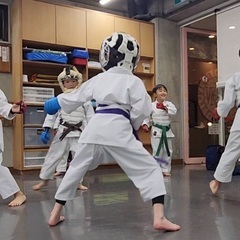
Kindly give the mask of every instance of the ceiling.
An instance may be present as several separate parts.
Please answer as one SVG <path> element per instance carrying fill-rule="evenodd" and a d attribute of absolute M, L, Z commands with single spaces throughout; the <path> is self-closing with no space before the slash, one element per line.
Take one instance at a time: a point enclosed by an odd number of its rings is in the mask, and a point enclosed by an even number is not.
<path fill-rule="evenodd" d="M 99 0 L 70 0 L 70 2 L 82 5 L 84 7 L 95 9 L 102 11 L 121 15 L 134 18 L 136 15 L 139 19 L 148 21 L 156 17 L 160 17 L 176 22 L 181 25 L 181 24 L 185 25 L 190 22 L 189 27 L 213 31 L 216 31 L 216 13 L 221 10 L 227 7 L 240 2 L 240 0 L 186 0 L 178 6 L 173 4 L 173 0 L 113 0 L 108 3 L 104 6 L 100 5 Z M 201 18 L 200 22 L 195 20 Z M 205 18 L 203 17 L 207 15 L 210 17 Z"/>

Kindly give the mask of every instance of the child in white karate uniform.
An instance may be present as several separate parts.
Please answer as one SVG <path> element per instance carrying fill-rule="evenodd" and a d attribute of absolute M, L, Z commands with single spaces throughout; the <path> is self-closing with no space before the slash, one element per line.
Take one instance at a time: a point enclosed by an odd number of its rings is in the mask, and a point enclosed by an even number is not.
<path fill-rule="evenodd" d="M 156 97 L 156 100 L 152 104 L 152 111 L 150 117 L 144 120 L 142 127 L 143 131 L 148 132 L 151 126 L 151 144 L 153 152 L 153 156 L 157 159 L 163 173 L 163 175 L 167 177 L 171 175 L 171 162 L 173 150 L 172 145 L 172 138 L 175 137 L 171 129 L 171 116 L 176 115 L 177 111 L 175 105 L 171 102 L 166 100 L 168 92 L 166 87 L 162 84 L 157 84 L 153 89 L 153 93 Z"/>
<path fill-rule="evenodd" d="M 224 99 L 219 101 L 217 107 L 214 112 L 214 117 L 217 121 L 220 115 L 222 117 L 227 117 L 228 113 L 234 106 L 238 107 L 232 126 L 230 130 L 230 134 L 228 138 L 227 144 L 223 153 L 221 157 L 218 165 L 215 171 L 214 176 L 215 179 L 210 182 L 209 185 L 211 192 L 215 195 L 217 194 L 222 183 L 226 183 L 231 182 L 232 178 L 232 174 L 235 167 L 236 163 L 240 157 L 240 110 L 239 105 L 240 107 L 240 72 L 236 72 L 231 78 L 227 80 L 225 87 L 224 94 Z"/>
<path fill-rule="evenodd" d="M 54 226 L 64 220 L 61 211 L 66 201 L 74 198 L 76 193 L 76 188 L 79 181 L 89 169 L 94 169 L 105 160 L 110 160 L 114 159 L 125 172 L 139 190 L 144 201 L 152 200 L 153 208 L 153 228 L 159 230 L 164 230 L 175 231 L 180 229 L 180 226 L 169 221 L 164 214 L 164 196 L 166 192 L 161 169 L 155 160 L 135 137 L 135 132 L 141 125 L 143 121 L 151 112 L 151 99 L 146 90 L 144 85 L 141 80 L 132 73 L 138 62 L 139 56 L 139 45 L 136 40 L 127 34 L 121 33 L 115 33 L 103 41 L 100 52 L 100 62 L 105 72 L 101 73 L 82 84 L 79 89 L 67 95 L 61 94 L 45 103 L 45 109 L 49 114 L 53 114 L 61 108 L 65 111 L 70 112 L 92 99 L 96 99 L 98 106 L 95 114 L 90 120 L 79 139 L 80 145 L 71 164 L 60 185 L 55 196 L 56 202 L 52 211 L 48 222 L 50 226 Z"/>
<path fill-rule="evenodd" d="M 33 190 L 39 190 L 43 187 L 48 185 L 49 180 L 53 178 L 56 169 L 59 164 L 64 165 L 65 163 L 65 172 L 67 165 L 67 159 L 70 151 L 74 150 L 82 131 L 86 125 L 87 121 L 85 112 L 86 110 L 81 106 L 69 114 L 62 110 L 59 110 L 56 114 L 52 115 L 47 114 L 43 125 L 44 131 L 41 136 L 42 142 L 47 143 L 50 138 L 49 129 L 57 129 L 56 133 L 51 144 L 43 165 L 41 169 L 40 175 L 41 181 L 33 186 Z M 72 67 L 64 69 L 62 73 L 58 76 L 58 80 L 63 92 L 67 95 L 78 88 L 81 84 L 83 80 L 82 78 L 82 74 L 78 71 L 76 67 L 72 66 Z M 82 180 L 77 188 L 81 190 L 87 190 L 87 187 L 83 185 Z M 92 109 L 92 115 L 94 112 Z"/>
<path fill-rule="evenodd" d="M 13 207 L 22 205 L 26 200 L 26 197 L 20 189 L 10 172 L 8 168 L 3 166 L 2 165 L 3 158 L 2 157 L 4 149 L 3 134 L 3 132 L 2 123 L 0 119 L 0 195 L 1 195 L 3 199 L 5 199 L 9 197 L 14 196 L 14 198 L 8 205 L 8 206 Z M 9 120 L 13 119 L 15 116 L 15 114 L 21 114 L 25 112 L 26 106 L 23 102 L 18 102 L 14 104 L 12 104 L 8 103 L 7 99 L 4 93 L 0 90 L 0 115 Z"/>

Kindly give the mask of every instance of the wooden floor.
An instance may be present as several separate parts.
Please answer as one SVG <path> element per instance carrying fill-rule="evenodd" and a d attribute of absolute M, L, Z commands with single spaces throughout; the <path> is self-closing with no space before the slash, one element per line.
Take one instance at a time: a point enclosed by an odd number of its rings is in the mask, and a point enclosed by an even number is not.
<path fill-rule="evenodd" d="M 223 185 L 218 197 L 213 197 L 209 191 L 208 184 L 212 178 L 213 172 L 206 171 L 205 166 L 191 166 L 173 165 L 172 178 L 165 178 L 167 193 L 165 200 L 165 211 L 168 219 L 181 225 L 181 231 L 175 232 L 153 231 L 152 226 L 152 213 L 151 202 L 143 202 L 138 191 L 123 172 L 118 168 L 100 169 L 88 172 L 84 180 L 90 190 L 84 192 L 78 191 L 76 198 L 66 203 L 65 210 L 66 221 L 52 228 L 47 226 L 47 221 L 54 202 L 54 194 L 62 178 L 53 179 L 48 187 L 37 192 L 30 189 L 38 180 L 38 174 L 15 175 L 16 180 L 27 196 L 27 202 L 22 206 L 10 209 L 6 204 L 12 199 L 0 200 L 0 240 L 134 240 L 229 240 L 240 240 L 240 233 L 240 176 L 234 176 L 232 183 Z"/>

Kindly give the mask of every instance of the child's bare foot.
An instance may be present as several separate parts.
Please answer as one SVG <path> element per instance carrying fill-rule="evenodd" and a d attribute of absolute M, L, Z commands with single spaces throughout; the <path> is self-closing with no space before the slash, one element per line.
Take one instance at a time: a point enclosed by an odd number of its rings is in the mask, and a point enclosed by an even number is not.
<path fill-rule="evenodd" d="M 163 176 L 166 177 L 170 177 L 171 175 L 171 173 L 167 172 L 163 172 Z"/>
<path fill-rule="evenodd" d="M 64 216 L 61 216 L 62 205 L 58 203 L 55 203 L 54 207 L 52 211 L 48 222 L 49 226 L 53 227 L 62 222 L 66 219 L 65 218 Z"/>
<path fill-rule="evenodd" d="M 220 182 L 216 180 L 212 180 L 209 184 L 210 189 L 213 195 L 217 195 L 220 185 Z"/>
<path fill-rule="evenodd" d="M 180 228 L 180 226 L 171 222 L 167 219 L 165 218 L 164 213 L 164 205 L 160 203 L 155 203 L 153 206 L 153 216 L 154 214 L 153 228 L 156 230 L 174 231 L 178 231 Z"/>
<path fill-rule="evenodd" d="M 33 190 L 39 190 L 43 187 L 48 185 L 48 180 L 44 180 L 40 182 L 32 187 Z"/>
<path fill-rule="evenodd" d="M 80 183 L 78 187 L 77 188 L 77 189 L 82 190 L 88 190 L 88 187 L 85 186 Z"/>
<path fill-rule="evenodd" d="M 14 207 L 22 205 L 26 200 L 26 196 L 20 191 L 14 194 L 14 200 L 9 203 L 8 206 L 10 207 Z"/>
<path fill-rule="evenodd" d="M 180 228 L 180 226 L 171 222 L 167 219 L 165 217 L 161 217 L 161 218 L 154 219 L 153 228 L 156 230 L 174 231 L 178 231 Z"/>
<path fill-rule="evenodd" d="M 64 175 L 65 172 L 57 172 L 53 175 L 55 176 L 59 176 Z"/>

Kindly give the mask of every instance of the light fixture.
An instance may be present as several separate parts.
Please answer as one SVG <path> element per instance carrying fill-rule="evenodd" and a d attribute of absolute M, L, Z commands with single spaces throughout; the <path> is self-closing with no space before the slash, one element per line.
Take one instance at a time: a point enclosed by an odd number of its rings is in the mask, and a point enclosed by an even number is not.
<path fill-rule="evenodd" d="M 102 5 L 105 5 L 107 3 L 111 1 L 112 0 L 101 0 L 98 2 Z"/>
<path fill-rule="evenodd" d="M 237 28 L 234 26 L 229 26 L 229 30 L 230 28 L 231 30 Z"/>
<path fill-rule="evenodd" d="M 192 51 L 196 49 L 194 47 L 190 47 L 189 50 Z"/>
<path fill-rule="evenodd" d="M 210 127 L 212 126 L 212 122 L 208 122 L 207 124 L 209 128 Z"/>
<path fill-rule="evenodd" d="M 215 38 L 215 35 L 209 35 L 208 38 L 213 39 L 211 38 Z"/>

